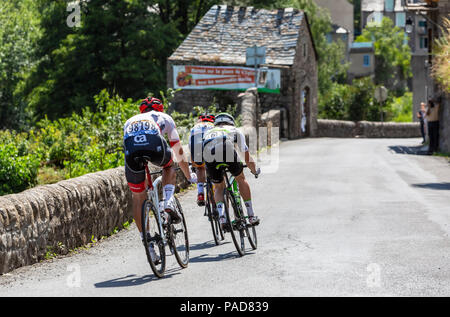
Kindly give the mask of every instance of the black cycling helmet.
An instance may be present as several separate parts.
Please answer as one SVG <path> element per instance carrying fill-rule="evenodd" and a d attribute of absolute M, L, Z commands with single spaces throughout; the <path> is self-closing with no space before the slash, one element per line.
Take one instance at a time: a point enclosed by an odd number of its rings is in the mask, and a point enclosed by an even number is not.
<path fill-rule="evenodd" d="M 235 126 L 235 121 L 232 115 L 231 115 L 227 113 L 219 113 L 215 118 L 214 125 L 224 124 L 228 124 L 234 126 Z"/>

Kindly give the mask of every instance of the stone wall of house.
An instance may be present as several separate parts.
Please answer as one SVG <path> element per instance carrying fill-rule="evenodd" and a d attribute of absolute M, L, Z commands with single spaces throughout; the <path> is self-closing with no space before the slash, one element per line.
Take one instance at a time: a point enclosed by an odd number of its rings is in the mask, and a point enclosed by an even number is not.
<path fill-rule="evenodd" d="M 440 105 L 440 120 L 439 124 L 440 126 L 439 137 L 439 152 L 450 153 L 450 100 L 449 96 L 442 96 L 442 101 Z"/>
<path fill-rule="evenodd" d="M 297 44 L 297 52 L 291 74 L 293 74 L 289 81 L 289 89 L 288 94 L 292 99 L 287 115 L 289 119 L 289 138 L 297 138 L 307 136 L 316 136 L 317 132 L 318 100 L 318 67 L 314 45 L 306 20 L 303 20 L 304 27 L 302 27 Z M 306 115 L 307 121 L 305 133 L 301 130 L 302 106 Z M 302 104 L 302 91 L 309 91 L 308 96 L 304 106 Z"/>
<path fill-rule="evenodd" d="M 405 123 L 383 122 L 377 122 L 359 121 L 359 122 L 335 120 L 330 120 L 318 119 L 318 131 L 317 136 L 322 137 L 337 137 L 348 138 L 355 137 L 378 138 L 408 138 L 421 137 L 420 128 L 420 123 Z"/>
<path fill-rule="evenodd" d="M 124 167 L 114 169 L 86 175 L 54 184 L 36 187 L 18 194 L 8 195 L 0 197 L 0 275 L 19 267 L 32 264 L 44 259 L 47 250 L 63 254 L 74 248 L 85 245 L 91 241 L 92 237 L 97 238 L 109 235 L 116 227 L 120 229 L 124 223 L 132 219 L 131 200 L 131 194 L 124 176 Z M 179 171 L 176 184 L 180 187 L 187 187 L 187 182 Z"/>

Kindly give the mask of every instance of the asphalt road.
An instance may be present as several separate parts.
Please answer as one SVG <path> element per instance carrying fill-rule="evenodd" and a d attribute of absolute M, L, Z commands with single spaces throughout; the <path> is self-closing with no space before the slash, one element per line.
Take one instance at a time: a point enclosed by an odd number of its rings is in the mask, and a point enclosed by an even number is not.
<path fill-rule="evenodd" d="M 228 234 L 226 244 L 215 247 L 204 212 L 195 204 L 195 191 L 188 191 L 181 196 L 181 202 L 186 212 L 191 244 L 191 258 L 188 269 L 179 269 L 172 255 L 169 259 L 167 275 L 163 280 L 154 278 L 145 256 L 137 231 L 134 226 L 107 239 L 92 248 L 70 256 L 47 261 L 0 276 L 0 296 L 352 296 L 369 295 L 422 296 L 450 296 L 450 165 L 446 158 L 412 155 L 408 149 L 418 144 L 420 139 L 336 139 L 322 138 L 283 142 L 280 147 L 279 167 L 277 173 L 266 173 L 271 169 L 263 166 L 263 175 L 257 180 L 249 176 L 255 209 L 262 221 L 258 229 L 259 249 L 239 258 Z"/>

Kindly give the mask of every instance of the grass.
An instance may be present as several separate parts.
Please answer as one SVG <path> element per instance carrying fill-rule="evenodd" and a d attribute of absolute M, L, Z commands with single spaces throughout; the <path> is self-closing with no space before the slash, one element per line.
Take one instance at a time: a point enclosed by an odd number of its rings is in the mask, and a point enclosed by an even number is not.
<path fill-rule="evenodd" d="M 44 166 L 40 168 L 39 169 L 37 177 L 37 185 L 53 184 L 66 179 L 66 170 L 64 169 L 59 169 L 49 166 Z"/>
<path fill-rule="evenodd" d="M 44 260 L 51 260 L 56 258 L 62 255 L 71 255 L 79 253 L 81 251 L 90 249 L 96 245 L 100 242 L 113 235 L 117 234 L 120 230 L 117 226 L 106 236 L 101 236 L 98 240 L 93 234 L 91 237 L 91 242 L 83 246 L 68 250 L 66 246 L 62 242 L 58 242 L 55 247 L 51 246 L 47 246 L 47 251 L 44 256 Z M 129 230 L 131 225 L 134 221 L 134 220 L 130 222 L 128 221 L 122 224 L 123 229 Z"/>

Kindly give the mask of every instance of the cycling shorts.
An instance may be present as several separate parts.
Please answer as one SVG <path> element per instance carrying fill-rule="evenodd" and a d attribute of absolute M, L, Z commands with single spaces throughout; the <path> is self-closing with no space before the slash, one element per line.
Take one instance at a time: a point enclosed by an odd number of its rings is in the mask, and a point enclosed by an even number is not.
<path fill-rule="evenodd" d="M 172 153 L 170 147 L 162 136 L 158 134 L 139 134 L 141 135 L 131 136 L 124 140 L 125 150 L 125 173 L 126 179 L 131 191 L 138 193 L 145 190 L 145 168 L 143 162 L 137 159 L 145 157 L 150 163 L 159 167 L 166 168 L 172 164 Z"/>

